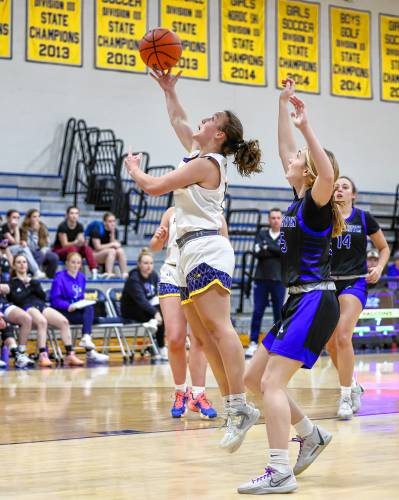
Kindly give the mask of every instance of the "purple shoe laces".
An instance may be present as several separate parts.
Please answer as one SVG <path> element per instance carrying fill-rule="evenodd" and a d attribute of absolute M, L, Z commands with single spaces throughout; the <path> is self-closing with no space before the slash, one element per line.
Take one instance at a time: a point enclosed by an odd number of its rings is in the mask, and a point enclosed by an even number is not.
<path fill-rule="evenodd" d="M 275 469 L 274 469 L 270 467 L 266 467 L 265 469 L 265 473 L 261 476 L 257 477 L 257 478 L 252 480 L 252 483 L 255 483 L 263 480 L 266 479 L 272 475 L 272 473 L 276 472 Z"/>

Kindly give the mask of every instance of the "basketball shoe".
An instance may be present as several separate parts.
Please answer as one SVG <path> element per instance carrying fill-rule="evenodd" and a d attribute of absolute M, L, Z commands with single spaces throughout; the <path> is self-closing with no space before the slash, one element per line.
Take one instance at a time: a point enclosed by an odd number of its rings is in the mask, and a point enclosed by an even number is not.
<path fill-rule="evenodd" d="M 363 388 L 360 384 L 356 383 L 356 386 L 351 389 L 352 410 L 354 414 L 358 412 L 360 410 L 361 406 L 361 399 L 364 393 L 364 389 Z"/>
<path fill-rule="evenodd" d="M 300 474 L 310 466 L 317 457 L 326 447 L 330 442 L 332 438 L 332 434 L 318 426 L 314 425 L 313 431 L 309 435 L 302 438 L 297 436 L 291 440 L 295 442 L 299 442 L 300 448 L 296 463 L 293 470 L 295 476 Z"/>
<path fill-rule="evenodd" d="M 208 419 L 212 419 L 217 417 L 217 412 L 212 406 L 211 402 L 207 398 L 205 392 L 200 393 L 196 398 L 193 398 L 192 391 L 188 389 L 186 394 L 188 398 L 187 403 L 190 410 L 194 412 L 200 413 L 201 418 Z"/>
<path fill-rule="evenodd" d="M 342 394 L 339 401 L 339 405 L 338 409 L 337 414 L 338 419 L 343 420 L 348 420 L 352 419 L 353 415 L 353 412 L 351 395 L 347 396 L 342 396 Z"/>
<path fill-rule="evenodd" d="M 225 434 L 220 442 L 220 447 L 231 453 L 235 452 L 241 445 L 247 432 L 257 421 L 260 415 L 260 411 L 252 404 L 241 404 L 241 405 L 228 408 L 226 417 L 226 430 Z"/>
<path fill-rule="evenodd" d="M 243 494 L 252 494 L 257 495 L 279 493 L 286 493 L 294 491 L 297 489 L 297 483 L 294 474 L 290 471 L 286 473 L 282 473 L 269 466 L 265 468 L 265 473 L 262 475 L 245 483 L 238 487 L 237 492 Z"/>
<path fill-rule="evenodd" d="M 181 392 L 183 391 L 176 390 L 175 393 L 175 400 L 171 410 L 171 416 L 174 418 L 180 418 L 185 416 L 187 412 L 187 397 L 188 399 L 187 393 Z"/>

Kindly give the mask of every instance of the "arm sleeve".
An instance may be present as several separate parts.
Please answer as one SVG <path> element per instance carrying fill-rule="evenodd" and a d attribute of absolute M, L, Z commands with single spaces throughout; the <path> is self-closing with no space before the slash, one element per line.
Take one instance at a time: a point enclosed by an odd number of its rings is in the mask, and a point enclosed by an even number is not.
<path fill-rule="evenodd" d="M 304 200 L 302 208 L 302 213 L 304 221 L 307 227 L 308 227 L 314 231 L 323 231 L 329 228 L 332 222 L 332 208 L 329 202 L 322 207 L 318 207 L 314 201 L 311 194 L 310 188 L 305 194 Z"/>
<path fill-rule="evenodd" d="M 365 216 L 366 229 L 367 235 L 371 235 L 375 233 L 380 230 L 380 227 L 378 223 L 374 217 L 368 212 L 364 212 Z"/>
<path fill-rule="evenodd" d="M 41 300 L 45 301 L 46 297 L 46 295 L 39 282 L 35 280 L 31 280 L 31 281 L 30 285 L 36 296 L 37 297 Z"/>
<path fill-rule="evenodd" d="M 69 301 L 65 300 L 62 295 L 61 290 L 61 286 L 59 280 L 55 279 L 54 279 L 50 294 L 50 300 L 52 307 L 62 310 L 66 310 L 68 309 L 70 305 Z"/>
<path fill-rule="evenodd" d="M 125 286 L 125 291 L 128 295 L 137 305 L 139 309 L 153 316 L 154 316 L 157 311 L 150 303 L 147 298 L 145 294 L 144 290 L 140 282 L 133 278 L 129 278 Z"/>

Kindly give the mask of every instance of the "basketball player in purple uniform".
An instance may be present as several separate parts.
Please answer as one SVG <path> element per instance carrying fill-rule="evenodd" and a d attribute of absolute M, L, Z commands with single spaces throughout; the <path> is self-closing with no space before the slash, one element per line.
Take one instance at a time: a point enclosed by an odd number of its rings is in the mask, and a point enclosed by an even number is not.
<path fill-rule="evenodd" d="M 340 211 L 346 222 L 346 227 L 343 233 L 332 240 L 332 252 L 331 273 L 336 285 L 338 298 L 340 306 L 340 318 L 337 326 L 327 345 L 327 349 L 338 372 L 341 389 L 341 393 L 337 415 L 340 420 L 348 420 L 360 409 L 363 390 L 354 378 L 355 356 L 352 341 L 353 332 L 359 317 L 366 304 L 367 296 L 367 284 L 373 284 L 378 281 L 389 258 L 389 248 L 383 233 L 374 217 L 369 213 L 354 207 L 353 203 L 356 197 L 357 191 L 353 181 L 347 177 L 343 176 L 336 181 L 335 199 L 339 204 Z M 379 252 L 379 257 L 377 266 L 367 269 L 367 239 L 368 235 Z"/>
<path fill-rule="evenodd" d="M 311 369 L 334 330 L 339 318 L 339 307 L 334 283 L 330 278 L 330 247 L 332 236 L 341 234 L 344 224 L 334 199 L 334 184 L 339 176 L 338 166 L 333 154 L 322 148 L 308 121 L 305 104 L 294 95 L 295 85 L 292 80 L 286 80 L 280 98 L 278 131 L 280 156 L 287 180 L 294 189 L 295 197 L 283 218 L 281 229 L 281 242 L 283 278 L 289 290 L 289 297 L 282 310 L 282 317 L 266 336 L 249 365 L 245 377 L 246 385 L 254 392 L 263 393 L 266 427 L 269 444 L 269 457 L 264 474 L 240 486 L 237 492 L 251 494 L 286 493 L 297 489 L 296 475 L 304 471 L 328 444 L 332 437 L 330 433 L 310 421 L 287 393 L 287 384 L 301 367 Z M 300 444 L 300 450 L 294 470 L 289 464 L 288 451 L 290 424 L 295 426 Z M 292 121 L 302 134 L 307 145 L 298 151 L 290 124 L 289 102 L 293 104 Z"/>

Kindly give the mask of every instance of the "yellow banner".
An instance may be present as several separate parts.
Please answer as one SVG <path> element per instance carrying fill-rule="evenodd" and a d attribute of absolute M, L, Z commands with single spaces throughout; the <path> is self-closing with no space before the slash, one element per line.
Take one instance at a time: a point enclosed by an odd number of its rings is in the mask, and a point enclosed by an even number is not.
<path fill-rule="evenodd" d="M 209 34 L 208 23 L 208 0 L 160 0 L 160 26 L 167 28 L 173 31 L 181 38 L 183 50 L 182 55 L 173 72 L 183 71 L 182 76 L 195 79 L 209 80 L 209 42 L 208 38 Z"/>
<path fill-rule="evenodd" d="M 282 80 L 290 78 L 296 82 L 296 89 L 310 93 L 320 93 L 319 74 L 319 3 L 288 0 L 278 0 L 277 25 L 277 88 L 282 88 Z"/>
<path fill-rule="evenodd" d="M 266 86 L 265 43 L 265 24 L 266 0 L 220 0 L 221 34 L 221 78 L 223 82 L 255 86 Z"/>
<path fill-rule="evenodd" d="M 32 0 L 27 0 L 27 32 L 26 36 L 27 50 L 26 52 L 28 61 L 56 64 L 82 66 L 82 27 L 81 0 L 46 0 L 42 1 Z"/>
<path fill-rule="evenodd" d="M 118 2 L 107 0 L 95 0 L 96 4 L 95 24 L 96 26 L 96 38 L 95 47 L 96 61 L 95 66 L 100 69 L 115 70 L 136 73 L 147 73 L 147 68 L 140 56 L 138 48 L 141 40 L 147 31 L 147 0 L 133 0 L 122 2 Z"/>
<path fill-rule="evenodd" d="M 370 12 L 350 9 L 344 9 L 330 6 L 331 60 L 331 92 L 333 95 L 368 99 L 372 99 L 371 74 L 370 45 Z"/>
<path fill-rule="evenodd" d="M 0 58 L 9 59 L 12 57 L 12 44 L 11 42 L 12 38 L 11 31 L 12 9 L 12 0 L 0 0 Z"/>
<path fill-rule="evenodd" d="M 399 16 L 393 16 L 380 14 L 380 48 L 381 52 L 380 56 L 381 72 L 381 100 L 399 102 Z"/>

